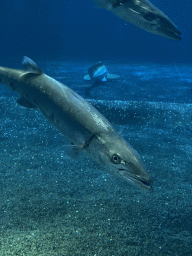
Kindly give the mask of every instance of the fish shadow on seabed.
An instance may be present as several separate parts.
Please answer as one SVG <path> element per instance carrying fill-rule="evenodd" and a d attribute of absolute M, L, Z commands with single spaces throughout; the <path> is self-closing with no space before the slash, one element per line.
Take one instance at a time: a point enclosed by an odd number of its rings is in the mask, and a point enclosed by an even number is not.
<path fill-rule="evenodd" d="M 94 90 L 93 89 L 98 87 L 101 86 L 105 85 L 105 87 L 107 83 L 105 80 L 104 82 L 100 80 L 97 80 L 93 82 L 91 86 L 87 87 L 85 87 L 84 93 L 84 97 L 87 98 L 93 97 L 90 95 L 93 93 L 90 93 Z M 112 82 L 114 81 L 109 81 Z"/>

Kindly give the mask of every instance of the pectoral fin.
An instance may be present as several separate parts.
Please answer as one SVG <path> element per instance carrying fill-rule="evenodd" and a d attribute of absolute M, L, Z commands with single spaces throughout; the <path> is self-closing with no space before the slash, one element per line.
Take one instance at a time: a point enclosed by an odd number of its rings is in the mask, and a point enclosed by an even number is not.
<path fill-rule="evenodd" d="M 84 80 L 90 81 L 91 79 L 89 75 L 85 75 L 84 78 Z"/>
<path fill-rule="evenodd" d="M 84 151 L 82 147 L 78 147 L 72 143 L 69 145 L 65 145 L 65 153 L 69 156 L 75 159 L 82 157 L 83 157 L 84 153 Z"/>
<path fill-rule="evenodd" d="M 65 145 L 65 150 L 66 154 L 70 156 L 71 157 L 75 158 L 84 157 L 85 155 L 85 149 L 89 147 L 90 143 L 91 142 L 94 137 L 95 139 L 96 134 L 92 134 L 88 140 L 83 143 L 83 144 L 78 146 L 76 145 L 72 142 L 71 141 L 70 145 Z"/>
<path fill-rule="evenodd" d="M 105 78 L 104 76 L 101 80 L 101 81 L 106 82 L 107 80 L 106 76 Z"/>
<path fill-rule="evenodd" d="M 17 103 L 22 106 L 28 108 L 36 108 L 36 106 L 25 98 L 24 97 L 20 97 L 22 98 L 17 99 Z"/>

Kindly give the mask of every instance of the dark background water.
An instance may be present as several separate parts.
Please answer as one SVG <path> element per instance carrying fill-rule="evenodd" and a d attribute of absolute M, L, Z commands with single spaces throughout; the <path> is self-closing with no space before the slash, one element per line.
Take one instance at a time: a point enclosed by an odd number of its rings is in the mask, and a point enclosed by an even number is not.
<path fill-rule="evenodd" d="M 26 55 L 32 58 L 48 60 L 53 59 L 57 59 L 66 60 L 67 58 L 90 59 L 94 61 L 109 59 L 115 59 L 123 61 L 136 61 L 143 62 L 147 61 L 172 63 L 177 62 L 187 63 L 192 62 L 192 17 L 191 13 L 192 7 L 192 2 L 188 0 L 168 0 L 152 0 L 151 2 L 168 16 L 177 26 L 182 33 L 182 41 L 175 41 L 152 34 L 138 28 L 131 24 L 127 23 L 106 10 L 97 8 L 92 0 L 86 0 L 78 1 L 74 0 L 68 1 L 64 0 L 51 0 L 47 1 L 43 0 L 12 0 L 8 1 L 2 0 L 0 4 L 1 35 L 0 48 L 1 62 L 3 66 L 8 59 L 8 63 L 15 58 Z"/>

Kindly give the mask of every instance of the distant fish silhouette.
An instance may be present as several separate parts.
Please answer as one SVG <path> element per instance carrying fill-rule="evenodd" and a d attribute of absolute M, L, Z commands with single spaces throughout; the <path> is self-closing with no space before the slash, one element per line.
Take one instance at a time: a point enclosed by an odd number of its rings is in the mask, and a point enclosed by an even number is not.
<path fill-rule="evenodd" d="M 108 73 L 106 66 L 100 62 L 92 66 L 88 69 L 88 75 L 84 76 L 84 79 L 90 81 L 90 80 L 94 82 L 97 81 L 97 82 L 100 81 L 104 82 L 108 80 L 106 79 L 114 79 L 119 78 L 119 75 L 116 75 Z"/>
<path fill-rule="evenodd" d="M 153 5 L 150 1 L 146 0 L 94 0 L 100 8 L 104 8 L 110 11 L 122 19 L 135 25 L 149 32 L 172 39 L 177 40 L 181 40 L 180 32 L 172 21 L 161 11 Z"/>

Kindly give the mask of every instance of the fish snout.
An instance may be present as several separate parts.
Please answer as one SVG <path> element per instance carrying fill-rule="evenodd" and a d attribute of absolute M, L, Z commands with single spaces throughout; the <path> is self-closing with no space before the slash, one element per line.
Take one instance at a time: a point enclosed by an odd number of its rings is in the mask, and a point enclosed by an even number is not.
<path fill-rule="evenodd" d="M 169 18 L 164 15 L 157 14 L 152 12 L 148 12 L 143 14 L 143 18 L 151 24 L 152 29 L 156 31 L 156 34 L 169 38 L 175 40 L 181 40 L 181 36 L 180 38 L 181 33 L 174 24 L 169 19 Z"/>
<path fill-rule="evenodd" d="M 119 168 L 119 172 L 120 176 L 126 180 L 127 181 L 139 186 L 140 187 L 146 190 L 151 191 L 152 189 L 152 183 L 153 183 L 151 178 L 145 170 L 145 169 L 141 167 L 142 168 L 138 168 L 134 166 L 133 167 L 133 168 L 126 169 L 122 168 L 124 169 Z"/>

